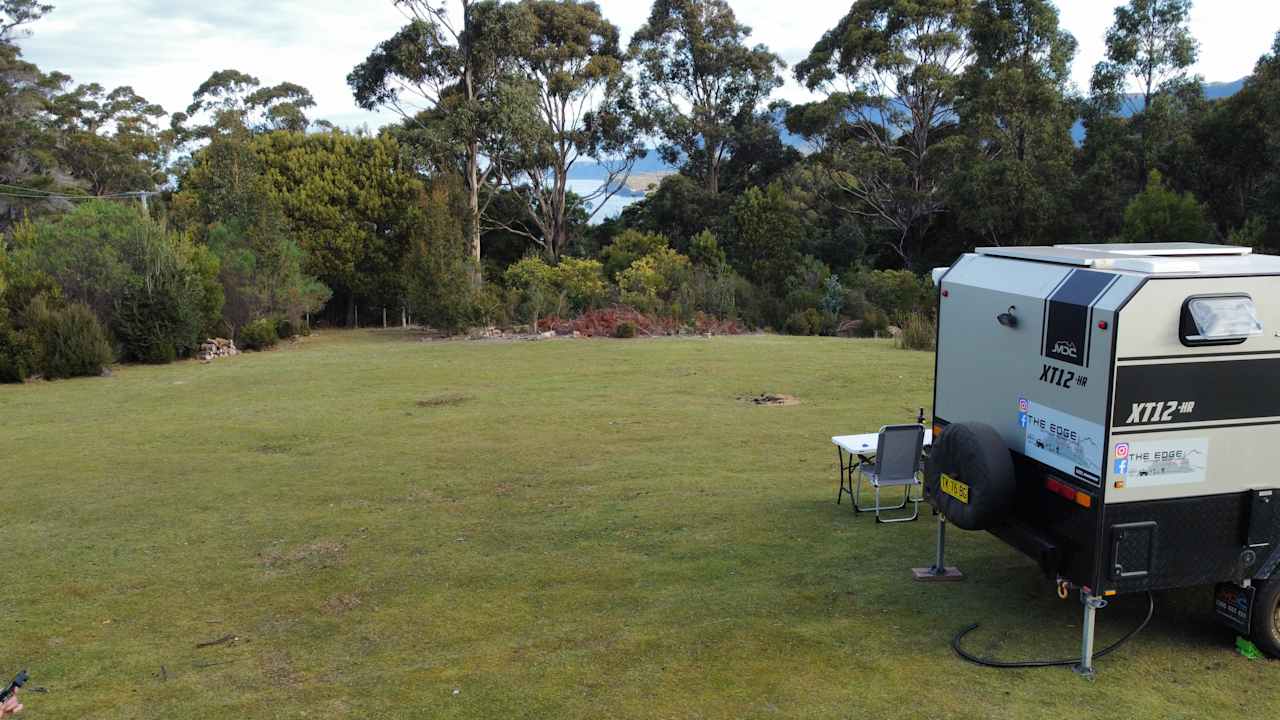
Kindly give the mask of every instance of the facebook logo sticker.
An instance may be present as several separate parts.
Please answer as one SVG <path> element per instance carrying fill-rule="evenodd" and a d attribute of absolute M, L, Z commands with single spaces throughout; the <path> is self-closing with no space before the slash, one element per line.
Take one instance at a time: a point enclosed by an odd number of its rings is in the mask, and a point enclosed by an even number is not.
<path fill-rule="evenodd" d="M 1114 462 L 1114 475 L 1124 476 L 1127 475 L 1128 465 L 1128 458 L 1117 458 Z"/>

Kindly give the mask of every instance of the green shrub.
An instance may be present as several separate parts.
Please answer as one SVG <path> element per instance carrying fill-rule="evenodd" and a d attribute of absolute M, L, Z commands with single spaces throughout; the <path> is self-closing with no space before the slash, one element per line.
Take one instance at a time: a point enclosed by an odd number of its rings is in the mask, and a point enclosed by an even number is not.
<path fill-rule="evenodd" d="M 724 250 L 719 245 L 716 235 L 708 230 L 704 230 L 691 238 L 689 248 L 689 256 L 694 265 L 702 267 L 718 268 L 726 264 L 726 256 Z"/>
<path fill-rule="evenodd" d="M 885 270 L 867 271 L 853 272 L 847 279 L 847 286 L 862 289 L 868 302 L 883 311 L 888 317 L 888 322 L 904 323 L 913 313 L 933 314 L 936 305 L 935 290 L 930 280 L 906 270 Z"/>
<path fill-rule="evenodd" d="M 823 310 L 834 315 L 838 315 L 843 312 L 848 301 L 848 293 L 836 275 L 829 275 L 824 282 L 822 299 L 820 304 Z"/>
<path fill-rule="evenodd" d="M 294 337 L 297 333 L 293 322 L 286 318 L 282 318 L 276 322 L 276 334 L 279 339 L 286 339 Z"/>
<path fill-rule="evenodd" d="M 189 236 L 173 232 L 132 206 L 93 200 L 67 213 L 44 219 L 27 230 L 26 244 L 34 265 L 56 279 L 65 297 L 77 299 L 90 307 L 103 327 L 109 328 L 125 358 L 147 362 L 163 362 L 194 352 L 202 332 L 217 324 L 223 310 L 225 295 L 219 279 L 220 260 L 209 248 L 195 244 Z M 272 286 L 272 294 L 278 294 L 279 287 Z"/>
<path fill-rule="evenodd" d="M 297 334 L 302 337 L 310 337 L 312 333 L 312 329 L 308 321 L 304 319 L 298 323 Z"/>
<path fill-rule="evenodd" d="M 33 332 L 15 330 L 0 318 L 0 383 L 22 383 L 35 372 L 39 354 L 37 338 Z"/>
<path fill-rule="evenodd" d="M 535 325 L 539 319 L 557 311 L 559 303 L 559 296 L 555 288 L 556 271 L 539 256 L 528 256 L 510 265 L 504 274 L 504 281 L 512 294 L 512 303 L 516 314 L 520 319 Z"/>
<path fill-rule="evenodd" d="M 636 337 L 637 333 L 637 327 L 634 322 L 627 321 L 619 322 L 616 327 L 614 337 L 620 339 L 631 339 Z"/>
<path fill-rule="evenodd" d="M 155 364 L 171 363 L 178 357 L 193 354 L 201 339 L 200 334 L 207 322 L 203 312 L 204 290 L 189 278 L 167 274 L 159 274 L 148 284 L 138 277 L 127 282 L 116 300 L 112 314 L 112 327 L 126 359 Z"/>
<path fill-rule="evenodd" d="M 505 298 L 501 286 L 487 282 L 474 293 L 474 312 L 476 321 L 486 326 L 492 326 L 507 327 L 512 321 L 513 312 Z"/>
<path fill-rule="evenodd" d="M 890 323 L 889 319 L 885 312 L 877 308 L 869 308 L 863 316 L 863 322 L 859 329 L 859 333 L 864 337 L 881 337 L 887 334 Z"/>
<path fill-rule="evenodd" d="M 738 315 L 737 300 L 739 283 L 744 281 L 727 265 L 721 264 L 713 266 L 705 265 L 695 266 L 687 283 L 683 285 L 679 294 L 688 298 L 686 304 L 695 310 L 720 319 L 729 319 Z"/>
<path fill-rule="evenodd" d="M 240 348 L 259 351 L 268 349 L 275 346 L 279 339 L 275 322 L 265 317 L 246 324 L 240 331 L 239 342 Z"/>
<path fill-rule="evenodd" d="M 623 302 L 645 312 L 655 312 L 674 299 L 674 294 L 688 281 L 690 274 L 690 263 L 688 258 L 667 247 L 663 247 L 640 258 L 618 276 L 618 282 Z"/>
<path fill-rule="evenodd" d="M 936 323 L 928 316 L 917 313 L 910 316 L 902 326 L 902 331 L 897 340 L 897 346 L 901 349 L 927 351 L 933 351 L 936 347 L 936 336 L 937 330 Z"/>
<path fill-rule="evenodd" d="M 602 262 L 594 260 L 565 257 L 554 268 L 551 276 L 553 287 L 564 296 L 573 312 L 582 313 L 599 307 L 608 296 L 608 288 L 604 279 Z"/>
<path fill-rule="evenodd" d="M 821 334 L 824 325 L 822 316 L 814 307 L 792 313 L 788 318 L 786 324 L 786 329 L 789 334 L 805 336 Z"/>
<path fill-rule="evenodd" d="M 57 379 L 100 375 L 104 367 L 112 362 L 112 352 L 105 333 L 93 312 L 84 304 L 76 303 L 59 310 L 51 311 L 40 321 L 41 337 L 41 368 L 46 379 Z"/>
<path fill-rule="evenodd" d="M 608 278 L 618 279 L 620 274 L 632 266 L 636 260 L 670 247 L 668 238 L 660 234 L 646 233 L 634 230 L 625 230 L 601 253 L 604 263 L 604 270 Z"/>

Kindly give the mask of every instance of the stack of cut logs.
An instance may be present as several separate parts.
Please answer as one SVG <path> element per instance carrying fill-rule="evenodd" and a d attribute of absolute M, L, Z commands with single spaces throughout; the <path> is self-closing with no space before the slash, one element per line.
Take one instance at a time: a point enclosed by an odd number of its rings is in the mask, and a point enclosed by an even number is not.
<path fill-rule="evenodd" d="M 197 355 L 197 359 L 204 362 L 209 362 L 215 359 L 234 356 L 240 354 L 233 341 L 228 339 L 218 338 L 206 340 L 199 348 Z"/>

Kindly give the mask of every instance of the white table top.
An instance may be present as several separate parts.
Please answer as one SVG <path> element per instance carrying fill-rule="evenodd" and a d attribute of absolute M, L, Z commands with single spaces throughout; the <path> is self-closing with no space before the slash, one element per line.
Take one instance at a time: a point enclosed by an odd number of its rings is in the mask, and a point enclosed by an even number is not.
<path fill-rule="evenodd" d="M 878 433 L 867 433 L 863 434 L 832 437 L 832 442 L 843 450 L 852 454 L 873 455 L 877 452 Z M 932 443 L 932 430 L 925 427 L 924 436 L 924 447 L 930 447 Z"/>

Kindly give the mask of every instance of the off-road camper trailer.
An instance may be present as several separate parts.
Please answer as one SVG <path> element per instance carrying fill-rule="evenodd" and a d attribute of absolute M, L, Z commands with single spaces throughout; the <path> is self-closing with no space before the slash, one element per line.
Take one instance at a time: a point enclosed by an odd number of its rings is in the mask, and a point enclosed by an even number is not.
<path fill-rule="evenodd" d="M 1221 583 L 1217 610 L 1271 654 L 1280 654 L 1280 427 L 1280 257 L 1254 255 L 1246 248 L 1192 244 L 984 248 L 960 258 L 939 280 L 939 320 L 935 398 L 935 439 L 925 484 L 936 506 L 951 523 L 972 530 L 987 530 L 1033 558 L 1050 577 L 1079 588 L 1086 605 L 1085 670 L 1094 609 L 1114 594 Z"/>

